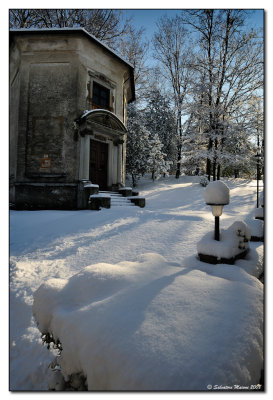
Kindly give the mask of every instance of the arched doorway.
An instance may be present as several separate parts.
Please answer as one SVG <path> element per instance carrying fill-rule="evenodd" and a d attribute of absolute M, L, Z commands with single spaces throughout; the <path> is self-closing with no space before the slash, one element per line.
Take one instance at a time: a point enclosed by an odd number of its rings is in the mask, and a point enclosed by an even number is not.
<path fill-rule="evenodd" d="M 87 111 L 77 120 L 78 130 L 81 139 L 79 180 L 89 180 L 93 183 L 99 185 L 100 190 L 107 190 L 119 187 L 125 185 L 125 149 L 126 129 L 124 125 L 115 114 L 107 110 L 97 109 Z"/>

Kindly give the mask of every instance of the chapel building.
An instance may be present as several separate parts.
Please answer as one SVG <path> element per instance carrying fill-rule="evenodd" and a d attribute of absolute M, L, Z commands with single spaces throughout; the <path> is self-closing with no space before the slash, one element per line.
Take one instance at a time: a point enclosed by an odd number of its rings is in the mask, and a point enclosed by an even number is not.
<path fill-rule="evenodd" d="M 116 190 L 125 186 L 126 132 L 126 112 L 127 104 L 135 100 L 134 68 L 112 50 L 82 28 L 62 28 L 58 29 L 18 29 L 10 31 L 10 200 L 17 208 L 64 209 L 79 209 L 86 208 L 86 202 L 84 198 L 84 186 L 98 185 L 99 190 Z"/>

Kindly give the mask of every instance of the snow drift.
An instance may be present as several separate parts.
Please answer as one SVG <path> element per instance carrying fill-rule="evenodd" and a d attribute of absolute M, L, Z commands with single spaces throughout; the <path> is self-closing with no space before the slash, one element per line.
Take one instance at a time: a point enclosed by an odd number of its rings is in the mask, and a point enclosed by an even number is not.
<path fill-rule="evenodd" d="M 199 184 L 200 177 L 182 177 L 178 180 L 173 176 L 158 180 L 154 185 L 149 176 L 142 179 L 138 189 L 146 199 L 146 207 L 118 207 L 97 212 L 88 210 L 76 211 L 47 210 L 35 211 L 10 211 L 10 391 L 43 391 L 62 389 L 63 383 L 55 384 L 59 374 L 48 368 L 57 354 L 42 345 L 41 334 L 32 315 L 33 294 L 42 284 L 47 285 L 49 280 L 57 279 L 50 296 L 44 291 L 44 310 L 37 309 L 40 322 L 47 314 L 51 319 L 45 322 L 45 329 L 55 329 L 62 325 L 61 340 L 66 342 L 61 359 L 69 361 L 69 357 L 76 352 L 70 368 L 99 375 L 102 370 L 103 382 L 96 378 L 97 387 L 117 387 L 121 380 L 121 387 L 129 386 L 124 383 L 127 375 L 131 375 L 135 387 L 142 378 L 140 368 L 151 369 L 158 359 L 162 360 L 161 371 L 171 365 L 178 375 L 179 386 L 187 389 L 191 387 L 203 388 L 205 381 L 224 376 L 226 382 L 232 376 L 238 383 L 249 374 L 249 381 L 259 376 L 261 365 L 261 315 L 256 317 L 256 312 L 262 312 L 260 299 L 262 290 L 260 282 L 247 274 L 259 277 L 263 270 L 263 242 L 250 242 L 250 249 L 245 259 L 236 261 L 235 265 L 215 265 L 201 262 L 197 257 L 196 244 L 209 230 L 213 231 L 213 217 L 203 198 L 204 187 Z M 77 322 L 84 315 L 76 301 L 78 294 L 72 302 L 71 293 L 67 288 L 68 301 L 66 306 L 63 295 L 65 289 L 73 282 L 80 281 L 76 274 L 88 266 L 93 270 L 95 264 L 101 267 L 105 262 L 116 275 L 120 265 L 129 272 L 129 263 L 121 260 L 129 260 L 139 271 L 137 281 L 133 284 L 126 273 L 125 280 L 117 279 L 111 293 L 109 277 L 103 272 L 100 280 L 96 279 L 92 292 L 100 288 L 101 295 L 96 292 L 97 300 L 84 300 L 89 286 L 79 285 L 79 292 L 83 298 L 80 303 L 88 306 L 94 323 L 87 333 L 81 321 L 76 328 Z M 253 219 L 256 202 L 256 181 L 225 179 L 230 188 L 232 201 L 224 209 L 224 214 L 221 220 L 221 229 L 227 229 L 236 220 L 245 220 L 253 233 L 251 222 L 262 229 L 263 221 Z M 149 264 L 138 258 L 140 253 L 156 253 L 168 260 L 161 269 L 159 259 L 157 268 L 147 269 Z M 127 357 L 132 372 L 124 373 L 124 378 L 116 379 L 113 370 L 113 352 L 118 352 L 116 374 L 123 374 L 121 357 Z M 88 354 L 94 370 L 82 363 L 87 358 L 83 353 L 88 346 L 98 347 L 96 354 L 94 349 Z M 147 351 L 147 358 L 151 359 L 153 348 L 155 357 L 151 363 L 143 361 L 148 343 L 154 343 Z M 139 387 L 156 387 L 147 377 Z M 166 387 L 171 378 L 167 373 L 162 382 L 160 387 Z M 234 378 L 237 365 L 239 373 L 238 380 Z M 46 305 L 54 300 L 52 310 Z M 123 348 L 120 342 L 127 337 Z M 172 270 L 179 275 L 172 278 Z M 104 278 L 105 292 L 101 291 Z M 140 265 L 146 266 L 140 273 Z M 62 321 L 57 318 L 58 313 L 62 316 Z M 106 305 L 107 292 L 110 300 Z M 211 332 L 217 341 L 210 338 Z M 89 380 L 93 389 L 92 376 Z M 139 281 L 142 273 L 143 284 Z M 232 366 L 232 356 L 236 362 Z M 86 326 L 92 323 L 83 321 Z M 143 292 L 143 304 L 140 297 Z M 169 292 L 170 299 L 165 298 Z"/>
<path fill-rule="evenodd" d="M 205 265 L 206 271 L 169 262 L 158 254 L 150 253 L 141 256 L 136 262 L 125 261 L 115 264 L 100 263 L 86 267 L 69 279 L 51 279 L 41 285 L 34 294 L 33 312 L 41 332 L 50 333 L 61 342 L 63 350 L 58 361 L 66 381 L 73 374 L 81 373 L 86 377 L 88 390 L 206 390 L 209 385 L 249 385 L 258 383 L 262 366 L 263 320 L 263 285 L 255 278 L 237 266 L 218 265 L 217 268 Z"/>

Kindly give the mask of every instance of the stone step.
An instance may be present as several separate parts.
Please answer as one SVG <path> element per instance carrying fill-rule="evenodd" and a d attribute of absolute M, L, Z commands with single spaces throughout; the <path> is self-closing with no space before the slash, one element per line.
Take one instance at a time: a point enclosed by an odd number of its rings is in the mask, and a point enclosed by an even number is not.
<path fill-rule="evenodd" d="M 111 200 L 111 207 L 121 207 L 128 206 L 132 207 L 136 206 L 127 198 L 122 196 L 123 195 L 117 192 L 107 191 L 100 191 L 100 193 L 106 195 L 110 196 Z"/>
<path fill-rule="evenodd" d="M 119 204 L 115 204 L 111 203 L 111 207 L 133 207 L 136 206 L 132 203 Z"/>
<path fill-rule="evenodd" d="M 122 195 L 117 192 L 105 191 L 100 191 L 100 193 L 109 195 L 111 197 L 123 197 Z"/>
<path fill-rule="evenodd" d="M 134 206 L 134 205 L 130 200 L 126 199 L 126 201 L 115 200 L 114 198 L 111 198 L 111 206 Z"/>

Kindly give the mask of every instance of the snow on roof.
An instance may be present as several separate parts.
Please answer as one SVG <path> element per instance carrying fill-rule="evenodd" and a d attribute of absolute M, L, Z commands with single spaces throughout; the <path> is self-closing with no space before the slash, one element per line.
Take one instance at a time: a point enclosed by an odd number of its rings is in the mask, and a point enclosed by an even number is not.
<path fill-rule="evenodd" d="M 86 117 L 91 114 L 95 114 L 100 113 L 102 112 L 110 115 L 113 116 L 114 119 L 116 119 L 121 122 L 119 118 L 112 112 L 108 110 L 104 109 L 101 109 L 97 108 L 99 109 L 85 110 L 79 118 L 80 119 L 82 119 Z"/>
<path fill-rule="evenodd" d="M 78 123 L 79 123 L 91 114 L 91 118 L 94 118 L 99 117 L 106 114 L 110 117 L 110 121 L 107 123 L 111 128 L 120 130 L 126 132 L 126 128 L 122 121 L 112 112 L 108 110 L 102 109 L 94 109 L 90 110 L 86 110 L 74 121 Z M 105 124 L 105 120 L 102 122 L 97 119 L 95 122 Z"/>
<path fill-rule="evenodd" d="M 219 180 L 215 181 L 213 181 L 208 184 L 204 191 L 204 198 L 206 203 L 209 204 L 222 204 L 224 205 L 229 204 L 230 197 L 229 193 L 230 191 L 227 185 L 223 182 Z"/>

